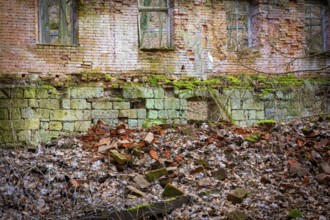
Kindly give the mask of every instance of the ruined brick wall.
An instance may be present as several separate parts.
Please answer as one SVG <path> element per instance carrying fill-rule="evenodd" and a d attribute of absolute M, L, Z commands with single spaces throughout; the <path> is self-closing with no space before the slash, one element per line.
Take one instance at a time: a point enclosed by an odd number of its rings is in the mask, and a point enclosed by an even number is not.
<path fill-rule="evenodd" d="M 195 0 L 174 0 L 172 12 L 173 31 L 172 35 L 175 51 L 142 51 L 138 49 L 138 13 L 137 0 L 115 0 L 111 1 L 99 0 L 94 1 L 82 0 L 79 9 L 79 46 L 71 46 L 43 45 L 38 44 L 38 15 L 37 0 L 14 0 L 10 1 L 0 0 L 1 5 L 0 22 L 0 72 L 10 74 L 25 73 L 40 73 L 60 78 L 66 74 L 86 72 L 96 72 L 116 74 L 135 72 L 140 73 L 152 73 L 184 75 L 192 75 L 205 78 L 210 75 L 228 73 L 256 73 L 251 68 L 266 72 L 282 72 L 318 68 L 326 65 L 327 59 L 318 57 L 298 59 L 288 65 L 287 64 L 295 58 L 305 56 L 304 47 L 305 43 L 304 30 L 304 8 L 302 0 L 292 1 L 285 7 L 279 5 L 266 3 L 269 1 L 252 1 L 251 15 L 252 47 L 246 50 L 237 52 L 228 51 L 226 45 L 226 26 L 225 1 Z M 213 64 L 209 59 L 210 54 L 215 59 Z"/>

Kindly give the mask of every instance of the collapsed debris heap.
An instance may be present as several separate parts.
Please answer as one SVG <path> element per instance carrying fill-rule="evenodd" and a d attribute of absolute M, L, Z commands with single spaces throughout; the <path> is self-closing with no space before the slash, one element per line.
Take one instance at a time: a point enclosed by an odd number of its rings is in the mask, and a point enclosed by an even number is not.
<path fill-rule="evenodd" d="M 257 127 L 243 128 L 224 123 L 176 126 L 158 126 L 147 129 L 129 129 L 124 123 L 112 128 L 101 120 L 83 135 L 75 137 L 63 137 L 49 142 L 35 151 L 6 149 L 0 149 L 0 216 L 5 219 L 50 218 L 59 218 L 64 219 L 97 217 L 104 219 L 172 218 L 177 219 L 244 219 L 248 218 L 265 219 L 282 219 L 296 213 L 306 218 L 329 219 L 330 199 L 329 188 L 330 172 L 329 160 L 330 154 L 330 125 L 327 119 L 317 118 L 312 120 L 297 121 L 287 124 L 270 122 L 260 123 Z"/>

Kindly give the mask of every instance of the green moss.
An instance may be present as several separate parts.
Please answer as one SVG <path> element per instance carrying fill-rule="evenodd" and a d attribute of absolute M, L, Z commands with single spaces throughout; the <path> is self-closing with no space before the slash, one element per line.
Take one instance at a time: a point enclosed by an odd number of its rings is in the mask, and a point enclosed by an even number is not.
<path fill-rule="evenodd" d="M 229 81 L 231 86 L 238 86 L 243 82 L 235 76 L 226 76 L 226 77 Z"/>
<path fill-rule="evenodd" d="M 153 170 L 145 174 L 146 179 L 150 182 L 152 182 L 158 179 L 163 176 L 167 175 L 167 171 L 166 168 L 159 168 L 161 169 Z"/>
<path fill-rule="evenodd" d="M 301 210 L 295 209 L 293 209 L 289 211 L 288 216 L 287 214 L 288 219 L 294 219 L 299 218 L 303 216 L 303 212 L 299 211 Z"/>
<path fill-rule="evenodd" d="M 140 209 L 153 206 L 155 203 L 151 203 L 149 204 L 143 204 L 132 207 L 128 209 L 127 210 L 127 211 L 134 212 L 139 210 Z"/>
<path fill-rule="evenodd" d="M 152 76 L 147 79 L 147 83 L 148 83 L 153 87 L 158 87 L 160 82 L 166 83 L 170 83 L 170 80 L 167 79 L 166 76 L 162 75 L 156 75 Z"/>
<path fill-rule="evenodd" d="M 257 142 L 259 140 L 260 136 L 260 134 L 251 134 L 250 137 L 245 138 L 245 142 L 246 141 L 253 143 Z"/>
<path fill-rule="evenodd" d="M 111 83 L 112 87 L 117 88 L 119 88 L 119 83 L 112 83 L 112 85 Z"/>
<path fill-rule="evenodd" d="M 260 126 L 264 125 L 268 126 L 272 126 L 275 125 L 276 121 L 274 120 L 264 120 L 257 122 L 257 125 Z"/>
<path fill-rule="evenodd" d="M 145 119 L 143 122 L 142 127 L 145 128 L 149 128 L 156 125 L 160 125 L 165 124 L 165 121 L 161 119 Z"/>
<path fill-rule="evenodd" d="M 193 90 L 197 88 L 197 86 L 195 85 L 193 81 L 174 81 L 173 84 L 175 88 L 183 90 Z"/>

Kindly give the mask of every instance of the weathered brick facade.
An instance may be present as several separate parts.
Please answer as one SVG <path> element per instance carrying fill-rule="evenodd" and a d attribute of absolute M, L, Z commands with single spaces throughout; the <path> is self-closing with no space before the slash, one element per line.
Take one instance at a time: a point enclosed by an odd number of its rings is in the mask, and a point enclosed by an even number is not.
<path fill-rule="evenodd" d="M 227 50 L 226 41 L 226 1 L 208 0 L 172 0 L 171 5 L 172 40 L 174 50 L 143 51 L 139 49 L 138 38 L 138 5 L 137 0 L 97 0 L 93 1 L 85 0 L 80 0 L 78 15 L 79 19 L 78 46 L 43 45 L 38 43 L 38 4 L 37 0 L 14 1 L 0 0 L 1 5 L 0 22 L 0 72 L 8 74 L 23 74 L 34 73 L 47 74 L 53 77 L 61 77 L 66 74 L 86 72 L 95 72 L 117 74 L 134 72 L 139 73 L 158 73 L 172 75 L 191 75 L 205 78 L 210 75 L 228 73 L 256 73 L 255 69 L 264 72 L 277 73 L 295 71 L 300 74 L 300 70 L 324 68 L 330 61 L 325 55 L 319 56 L 306 57 L 304 24 L 305 14 L 303 0 L 289 1 L 284 4 L 275 4 L 284 1 L 256 0 L 250 2 L 250 18 L 251 26 L 250 31 L 251 43 L 250 48 L 234 52 Z M 318 1 L 325 6 L 325 32 L 327 48 L 330 46 L 329 9 L 326 1 Z M 325 74 L 325 70 L 313 72 Z M 213 64 L 210 60 L 210 55 L 214 59 Z"/>

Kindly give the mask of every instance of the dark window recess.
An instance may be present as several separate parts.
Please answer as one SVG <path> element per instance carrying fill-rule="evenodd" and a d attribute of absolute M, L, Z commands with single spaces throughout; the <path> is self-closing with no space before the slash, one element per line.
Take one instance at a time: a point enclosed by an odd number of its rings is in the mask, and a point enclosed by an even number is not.
<path fill-rule="evenodd" d="M 247 1 L 231 0 L 233 1 L 226 1 L 226 25 L 227 30 L 226 34 L 227 40 L 227 48 L 230 50 L 240 50 L 249 47 L 250 43 L 250 33 L 249 35 L 250 28 L 249 5 Z"/>
<path fill-rule="evenodd" d="M 77 4 L 77 0 L 39 0 L 39 43 L 46 44 L 74 45 L 77 44 L 77 27 L 78 21 Z"/>
<path fill-rule="evenodd" d="M 171 26 L 170 21 L 171 21 L 170 17 L 170 13 L 169 0 L 139 0 L 139 44 L 140 48 L 170 48 L 171 46 L 170 32 Z"/>
<path fill-rule="evenodd" d="M 306 47 L 306 53 L 312 54 L 321 52 L 325 50 L 325 33 L 324 28 L 325 30 L 324 20 L 325 8 L 321 5 L 309 4 L 305 4 L 305 25 Z"/>

